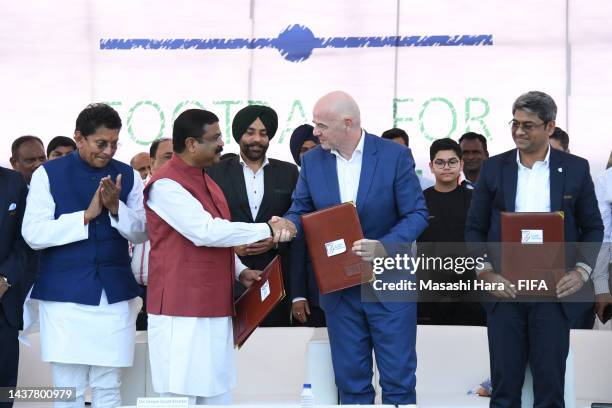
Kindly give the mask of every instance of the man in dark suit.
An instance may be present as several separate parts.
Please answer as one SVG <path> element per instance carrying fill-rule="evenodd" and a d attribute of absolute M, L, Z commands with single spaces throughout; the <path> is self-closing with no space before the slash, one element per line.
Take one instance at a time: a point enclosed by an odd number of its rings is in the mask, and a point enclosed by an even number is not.
<path fill-rule="evenodd" d="M 233 119 L 232 128 L 233 137 L 240 146 L 240 155 L 223 161 L 207 171 L 210 176 L 221 188 L 228 202 L 233 222 L 245 222 L 254 223 L 265 222 L 273 216 L 282 216 L 291 205 L 291 196 L 298 177 L 298 170 L 294 164 L 269 158 L 265 155 L 270 141 L 275 135 L 278 125 L 278 117 L 274 110 L 266 106 L 250 105 L 240 110 Z M 272 237 L 256 243 L 235 247 L 235 251 L 246 266 L 256 270 L 263 270 L 276 255 L 280 254 L 283 259 L 283 275 L 286 292 L 290 286 L 288 255 L 289 244 L 274 245 Z M 263 321 L 261 326 L 290 326 L 291 298 L 287 296 Z M 242 288 L 237 288 L 240 293 Z"/>
<path fill-rule="evenodd" d="M 408 148 L 365 132 L 362 128 L 359 107 L 352 97 L 344 92 L 336 91 L 322 97 L 313 108 L 314 135 L 318 137 L 321 144 L 302 157 L 302 165 L 291 208 L 285 216 L 301 230 L 300 215 L 350 201 L 355 203 L 365 239 L 345 243 L 346 249 L 367 261 L 397 253 L 398 246 L 415 241 L 427 225 L 427 209 L 415 171 L 412 155 Z M 382 293 L 374 294 L 373 299 L 364 300 L 361 295 L 369 295 L 376 290 L 370 283 L 319 296 L 320 303 L 325 313 L 329 335 L 334 373 L 342 404 L 374 404 L 375 393 L 372 383 L 372 354 L 374 350 L 380 375 L 383 404 L 416 404 L 416 364 L 416 303 L 409 301 L 391 301 Z"/>
<path fill-rule="evenodd" d="M 486 282 L 503 284 L 503 289 L 491 292 L 494 296 L 483 304 L 487 312 L 487 319 L 492 385 L 491 407 L 521 407 L 521 393 L 526 367 L 528 362 L 534 378 L 534 407 L 563 407 L 565 366 L 569 345 L 570 326 L 592 303 L 575 301 L 592 298 L 592 285 L 589 278 L 603 235 L 603 228 L 587 160 L 549 148 L 549 136 L 554 132 L 557 107 L 552 98 L 543 92 L 532 91 L 520 96 L 513 104 L 513 119 L 510 123 L 513 138 L 517 148 L 493 157 L 484 162 L 473 196 L 466 226 L 466 240 L 483 252 L 488 252 L 490 262 L 476 273 Z M 511 300 L 516 298 L 516 290 L 500 273 L 499 247 L 483 242 L 496 243 L 501 242 L 500 213 L 504 212 L 540 212 L 563 211 L 567 271 L 558 283 L 556 289 L 558 301 L 553 299 L 549 302 L 502 302 L 497 300 Z"/>
<path fill-rule="evenodd" d="M 30 251 L 21 235 L 21 226 L 26 203 L 27 187 L 23 178 L 19 173 L 0 167 L 0 387 L 15 387 L 17 383 L 18 363 L 19 354 L 18 333 L 22 326 L 23 304 L 25 293 L 28 289 L 32 279 L 27 268 Z M 1 408 L 10 408 L 12 403 L 0 403 Z"/>

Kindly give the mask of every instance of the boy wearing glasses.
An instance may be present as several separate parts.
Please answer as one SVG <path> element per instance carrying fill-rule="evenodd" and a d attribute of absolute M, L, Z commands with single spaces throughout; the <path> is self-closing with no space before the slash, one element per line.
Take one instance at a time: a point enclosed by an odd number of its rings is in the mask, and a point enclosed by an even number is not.
<path fill-rule="evenodd" d="M 418 239 L 418 255 L 440 258 L 465 256 L 464 245 L 464 234 L 466 218 L 470 203 L 472 191 L 458 182 L 463 169 L 462 151 L 458 143 L 449 138 L 435 140 L 430 148 L 430 169 L 435 178 L 435 185 L 423 191 L 429 213 L 429 225 Z M 484 325 L 484 312 L 478 303 L 465 301 L 470 292 L 460 289 L 444 291 L 421 291 L 418 312 L 419 324 L 464 325 Z M 473 271 L 460 268 L 453 270 L 444 269 L 435 266 L 425 269 L 420 269 L 417 273 L 419 280 L 430 280 L 444 284 L 457 284 L 463 281 L 473 281 L 475 276 Z"/>

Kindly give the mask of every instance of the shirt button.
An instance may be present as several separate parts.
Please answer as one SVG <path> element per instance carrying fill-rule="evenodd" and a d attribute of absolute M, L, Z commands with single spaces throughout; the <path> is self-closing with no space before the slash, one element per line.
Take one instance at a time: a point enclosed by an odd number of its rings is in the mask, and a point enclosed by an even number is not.
<path fill-rule="evenodd" d="M 96 181 L 96 177 L 94 176 L 92 176 L 91 179 L 92 181 Z"/>

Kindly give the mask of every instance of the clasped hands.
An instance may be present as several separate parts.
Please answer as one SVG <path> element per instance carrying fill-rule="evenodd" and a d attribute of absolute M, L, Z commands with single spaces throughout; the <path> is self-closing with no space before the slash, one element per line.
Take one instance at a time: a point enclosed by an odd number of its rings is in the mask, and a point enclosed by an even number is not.
<path fill-rule="evenodd" d="M 235 247 L 236 252 L 239 256 L 256 255 L 269 251 L 276 243 L 283 242 L 287 242 L 296 237 L 297 230 L 294 224 L 290 221 L 282 217 L 274 216 L 267 222 L 273 232 L 272 236 L 252 244 L 244 245 Z M 380 241 L 367 239 L 362 239 L 354 242 L 351 249 L 353 253 L 360 257 L 365 261 L 372 262 L 374 258 L 387 256 L 385 249 Z"/>
<path fill-rule="evenodd" d="M 494 272 L 490 268 L 478 274 L 480 279 L 488 283 L 492 283 L 496 284 L 501 283 L 503 284 L 503 289 L 490 290 L 489 292 L 499 298 L 514 299 L 517 295 L 517 287 L 500 274 Z M 558 298 L 562 298 L 571 295 L 581 289 L 584 283 L 579 272 L 575 270 L 572 270 L 564 275 L 559 281 L 556 286 L 556 293 Z"/>
<path fill-rule="evenodd" d="M 273 216 L 268 222 L 268 224 L 271 228 L 273 233 L 271 238 L 273 243 L 287 242 L 293 239 L 297 234 L 297 230 L 296 226 L 292 222 L 287 219 L 277 216 Z"/>
<path fill-rule="evenodd" d="M 85 211 L 84 219 L 86 223 L 99 216 L 104 207 L 114 216 L 118 215 L 119 203 L 119 198 L 121 190 L 121 181 L 122 177 L 120 173 L 114 183 L 110 175 L 102 178 L 93 196 L 88 208 Z"/>

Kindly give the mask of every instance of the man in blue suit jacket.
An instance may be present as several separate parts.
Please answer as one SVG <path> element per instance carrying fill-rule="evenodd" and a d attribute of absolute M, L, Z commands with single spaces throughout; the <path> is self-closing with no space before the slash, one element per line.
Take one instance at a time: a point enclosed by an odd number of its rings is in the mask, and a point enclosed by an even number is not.
<path fill-rule="evenodd" d="M 27 189 L 25 182 L 19 173 L 0 167 L 0 285 L 4 294 L 0 299 L 0 387 L 16 387 L 17 379 L 19 350 L 18 339 L 18 330 L 21 329 L 22 323 L 24 293 L 28 290 L 31 283 L 31 272 L 28 268 L 28 256 L 32 254 L 21 236 L 21 226 L 26 203 Z M 0 403 L 1 408 L 10 408 L 12 403 Z"/>
<path fill-rule="evenodd" d="M 501 239 L 500 212 L 540 212 L 563 211 L 566 246 L 566 263 L 568 270 L 558 283 L 556 290 L 559 301 L 541 302 L 496 302 L 500 299 L 516 299 L 516 290 L 499 272 L 499 247 L 494 244 L 488 246 L 489 263 L 477 273 L 484 281 L 503 283 L 505 288 L 491 293 L 495 296 L 484 303 L 487 317 L 492 385 L 491 407 L 521 407 L 521 393 L 526 367 L 529 361 L 534 380 L 534 407 L 564 407 L 565 364 L 569 348 L 569 334 L 571 325 L 592 303 L 575 301 L 592 298 L 592 286 L 589 280 L 591 269 L 595 264 L 599 244 L 603 236 L 603 228 L 587 160 L 549 148 L 548 139 L 555 129 L 556 105 L 552 98 L 545 93 L 534 91 L 520 96 L 513 105 L 512 135 L 517 148 L 491 158 L 484 163 L 473 195 L 466 226 L 466 240 L 485 250 L 481 243 L 499 243 Z"/>
<path fill-rule="evenodd" d="M 427 225 L 427 210 L 414 168 L 414 162 L 409 149 L 367 133 L 361 129 L 359 108 L 353 99 L 344 92 L 336 91 L 325 96 L 316 103 L 313 112 L 316 135 L 322 144 L 304 155 L 299 179 L 294 193 L 292 206 L 285 216 L 297 226 L 300 234 L 300 215 L 349 201 L 355 201 L 365 238 L 352 244 L 352 251 L 366 260 L 396 252 L 397 245 L 413 242 Z M 326 315 L 336 382 L 342 404 L 373 404 L 375 395 L 372 383 L 372 348 L 375 352 L 383 392 L 382 399 L 385 404 L 415 404 L 416 366 L 415 344 L 416 338 L 416 304 L 412 302 L 362 302 L 361 290 L 371 291 L 371 284 L 363 288 L 359 286 L 320 296 L 320 303 Z"/>

